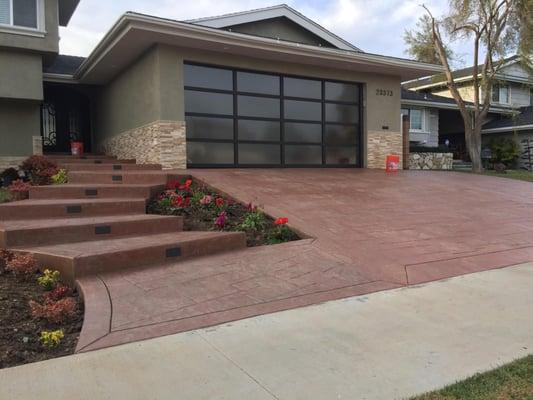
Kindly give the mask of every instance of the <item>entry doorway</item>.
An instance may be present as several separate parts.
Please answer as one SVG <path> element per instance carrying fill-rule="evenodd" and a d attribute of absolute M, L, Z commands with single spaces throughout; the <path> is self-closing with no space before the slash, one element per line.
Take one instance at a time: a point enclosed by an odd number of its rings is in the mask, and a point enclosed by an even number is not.
<path fill-rule="evenodd" d="M 84 148 L 87 153 L 91 151 L 90 101 L 89 97 L 81 90 L 66 85 L 54 84 L 46 84 L 44 90 L 44 101 L 41 106 L 41 135 L 43 139 L 43 151 L 46 153 L 70 153 L 71 141 L 80 141 L 84 143 Z"/>

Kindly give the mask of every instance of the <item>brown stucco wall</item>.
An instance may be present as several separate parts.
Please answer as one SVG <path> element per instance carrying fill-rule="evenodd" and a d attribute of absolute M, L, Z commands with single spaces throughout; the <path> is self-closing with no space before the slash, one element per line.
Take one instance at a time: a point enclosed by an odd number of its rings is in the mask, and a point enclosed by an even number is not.
<path fill-rule="evenodd" d="M 37 54 L 0 50 L 0 98 L 39 100 L 43 100 L 42 67 L 42 57 Z"/>
<path fill-rule="evenodd" d="M 280 17 L 259 21 L 231 26 L 224 29 L 247 34 L 263 37 L 278 39 L 295 42 L 326 47 L 334 47 L 329 43 L 295 23 L 284 17 Z"/>
<path fill-rule="evenodd" d="M 58 53 L 59 49 L 59 41 L 58 0 L 45 0 L 45 24 L 43 33 L 28 34 L 28 32 L 23 32 L 26 34 L 11 33 L 7 30 L 0 29 L 0 47 L 15 48 L 35 51 L 47 53 Z"/>
<path fill-rule="evenodd" d="M 5 156 L 30 156 L 33 152 L 33 136 L 40 136 L 40 105 L 38 102 L 22 101 L 0 99 L 0 157 Z"/>

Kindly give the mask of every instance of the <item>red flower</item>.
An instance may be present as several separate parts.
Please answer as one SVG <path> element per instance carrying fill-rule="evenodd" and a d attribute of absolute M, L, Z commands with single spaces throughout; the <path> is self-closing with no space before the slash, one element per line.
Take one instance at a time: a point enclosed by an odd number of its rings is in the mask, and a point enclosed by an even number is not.
<path fill-rule="evenodd" d="M 172 201 L 172 206 L 177 207 L 182 207 L 184 203 L 184 199 L 183 196 L 179 195 L 175 196 Z"/>
<path fill-rule="evenodd" d="M 280 218 L 278 218 L 275 220 L 275 224 L 278 225 L 286 225 L 288 222 L 288 218 L 284 217 Z"/>
<path fill-rule="evenodd" d="M 187 180 L 186 181 L 184 185 L 184 189 L 186 190 L 189 190 L 193 182 L 193 181 L 189 179 Z"/>
<path fill-rule="evenodd" d="M 225 203 L 224 199 L 220 197 L 217 197 L 215 201 L 216 206 L 218 207 L 222 207 Z"/>
<path fill-rule="evenodd" d="M 166 189 L 169 190 L 175 190 L 179 188 L 180 187 L 180 183 L 178 180 L 174 179 L 173 179 L 169 181 L 168 181 L 166 185 Z"/>

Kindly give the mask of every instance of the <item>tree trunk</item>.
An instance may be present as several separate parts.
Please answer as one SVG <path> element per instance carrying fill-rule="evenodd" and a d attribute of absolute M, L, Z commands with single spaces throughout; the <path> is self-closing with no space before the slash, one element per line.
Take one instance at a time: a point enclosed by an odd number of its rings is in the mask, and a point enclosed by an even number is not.
<path fill-rule="evenodd" d="M 469 124 L 465 123 L 465 140 L 468 151 L 471 159 L 472 165 L 472 171 L 475 173 L 479 173 L 483 172 L 483 166 L 481 158 L 481 127 L 477 126 L 476 125 L 473 129 Z"/>

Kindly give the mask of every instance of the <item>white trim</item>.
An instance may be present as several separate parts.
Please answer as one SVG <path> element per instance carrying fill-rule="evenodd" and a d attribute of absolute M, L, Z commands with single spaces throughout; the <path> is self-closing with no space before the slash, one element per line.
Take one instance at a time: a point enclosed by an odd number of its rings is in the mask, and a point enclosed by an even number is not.
<path fill-rule="evenodd" d="M 47 73 L 43 73 L 43 81 L 50 82 L 62 83 L 79 84 L 79 80 L 78 82 L 72 75 L 66 74 Z"/>
<path fill-rule="evenodd" d="M 425 106 L 429 108 L 448 109 L 458 109 L 457 103 L 443 103 L 427 101 L 402 99 L 401 102 L 402 106 L 404 105 Z M 507 108 L 506 109 L 491 107 L 490 106 L 489 111 L 490 112 L 509 114 L 511 110 Z M 467 108 L 473 108 L 473 105 L 467 105 Z"/>
<path fill-rule="evenodd" d="M 508 132 L 517 131 L 533 129 L 533 124 L 527 124 L 529 125 L 524 125 L 514 126 L 495 128 L 488 129 L 484 129 L 480 132 L 485 133 L 489 133 Z"/>
<path fill-rule="evenodd" d="M 329 31 L 285 4 L 276 6 L 213 17 L 202 18 L 188 21 L 187 22 L 208 27 L 221 28 L 275 18 L 284 17 L 288 19 L 340 49 L 349 50 L 361 51 L 360 49 Z"/>

